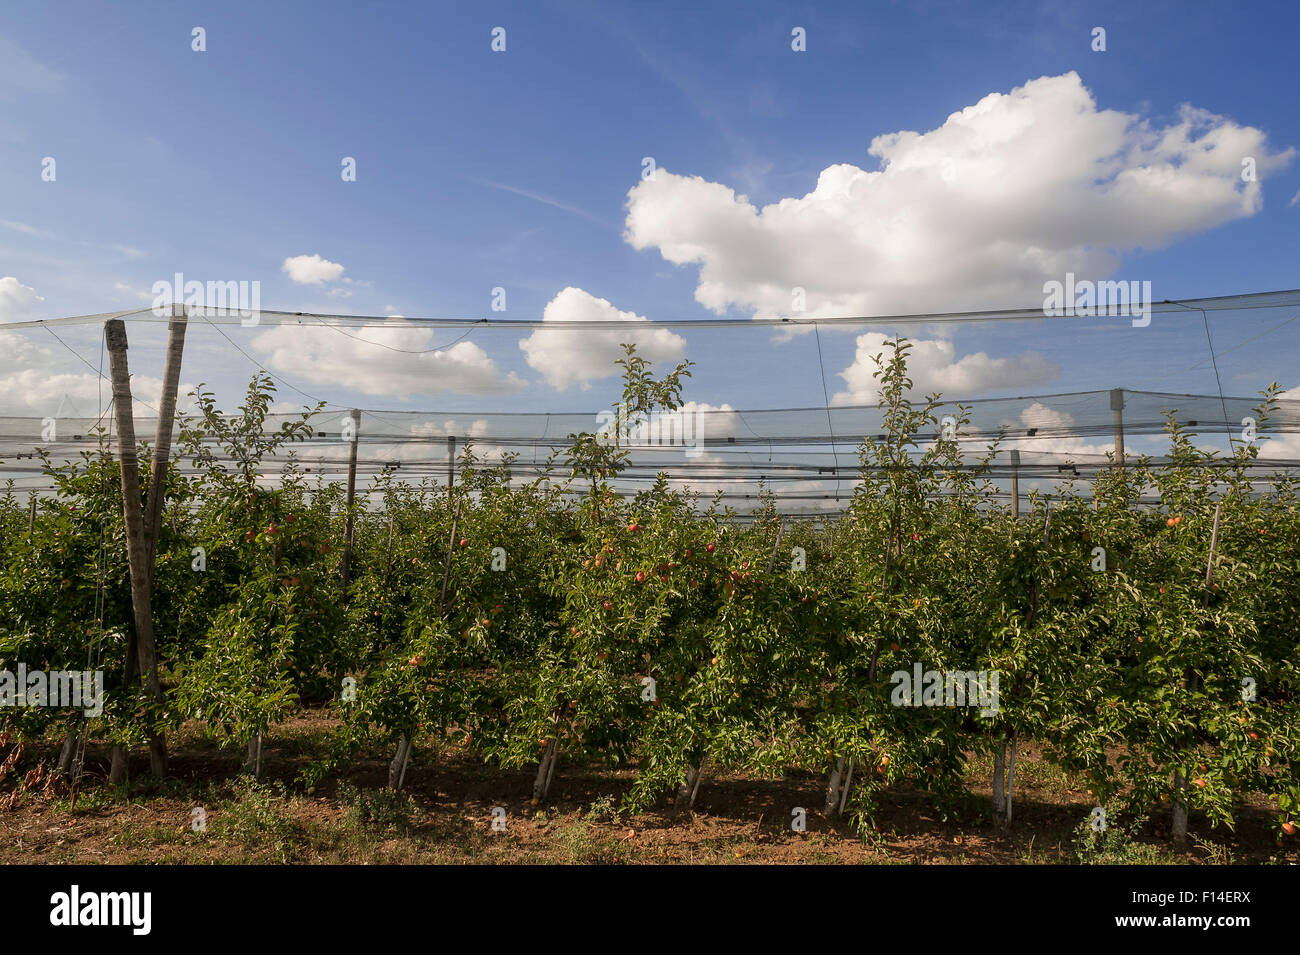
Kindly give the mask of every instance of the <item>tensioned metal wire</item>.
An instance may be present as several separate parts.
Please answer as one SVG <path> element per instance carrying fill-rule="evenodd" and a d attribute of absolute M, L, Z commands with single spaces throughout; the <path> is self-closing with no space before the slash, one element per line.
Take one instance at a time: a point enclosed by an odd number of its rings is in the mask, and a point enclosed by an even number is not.
<path fill-rule="evenodd" d="M 882 413 L 877 405 L 834 403 L 825 389 L 823 368 L 822 406 L 735 410 L 705 409 L 659 419 L 667 431 L 652 442 L 633 439 L 628 468 L 619 475 L 619 487 L 631 493 L 665 472 L 676 485 L 741 501 L 757 499 L 759 481 L 793 507 L 798 501 L 839 502 L 851 495 L 859 464 L 854 448 L 882 438 Z M 573 434 L 598 430 L 597 412 L 474 411 L 362 408 L 358 442 L 359 491 L 366 493 L 365 479 L 389 469 L 402 481 L 435 483 L 446 475 L 448 436 L 455 436 L 461 451 L 469 442 L 488 463 L 513 454 L 513 472 L 520 481 L 545 476 L 563 480 L 563 453 Z M 971 468 L 992 442 L 1021 454 L 1017 474 L 1024 481 L 1086 480 L 1108 465 L 1114 427 L 1110 389 L 961 400 L 945 397 L 935 416 L 965 417 L 958 441 Z M 1167 415 L 1193 435 L 1230 436 L 1235 423 L 1256 416 L 1260 398 L 1126 389 L 1122 392 L 1124 431 L 1131 459 L 1144 436 L 1158 436 L 1167 429 Z M 13 477 L 19 490 L 49 490 L 36 471 L 37 448 L 63 459 L 98 444 L 95 430 L 102 418 L 60 417 L 56 441 L 42 442 L 43 418 L 0 416 L 0 478 Z M 821 327 L 1052 319 L 1037 309 L 897 316 L 656 321 L 644 327 L 766 327 L 794 324 Z M 338 480 L 347 468 L 348 448 L 340 436 L 344 405 L 308 417 L 316 436 L 278 459 L 266 462 L 267 480 L 274 480 L 290 466 L 321 479 Z M 1287 439 L 1300 431 L 1300 401 L 1282 400 L 1259 426 L 1260 458 L 1251 469 L 1259 474 L 1295 468 L 1300 442 Z M 1201 325 L 1207 311 L 1292 308 L 1300 302 L 1300 290 L 1154 302 L 1150 312 Z M 629 327 L 625 322 L 556 322 L 536 320 L 402 318 L 402 326 L 455 328 L 466 334 L 478 328 L 592 330 Z M 261 310 L 260 325 L 315 325 L 336 327 L 395 327 L 393 318 Z M 93 325 L 118 316 L 134 323 L 171 320 L 144 308 L 130 311 L 1 325 L 0 330 L 68 325 Z M 192 308 L 190 321 L 215 326 L 245 324 L 244 317 L 220 310 Z M 1000 481 L 1011 473 L 1008 454 L 993 457 L 989 476 Z M 263 425 L 269 431 L 300 415 L 271 414 Z M 155 420 L 137 415 L 137 433 L 153 434 Z M 256 366 L 262 364 L 223 333 L 226 342 Z M 916 436 L 922 445 L 940 437 L 937 429 Z M 548 473 L 544 463 L 558 453 L 557 467 Z M 1261 334 L 1277 330 L 1299 316 L 1293 315 Z M 177 460 L 179 470 L 193 471 L 192 462 Z M 1059 320 L 1098 314 L 1084 310 Z"/>
<path fill-rule="evenodd" d="M 675 328 L 742 327 L 894 325 L 1004 321 L 1060 320 L 1128 315 L 1124 312 L 1097 308 L 1066 308 L 1056 315 L 1040 307 L 936 313 L 910 313 L 889 315 L 853 316 L 813 313 L 770 318 L 656 318 L 652 327 Z M 433 317 L 378 315 L 362 315 L 257 309 L 257 324 L 356 326 L 391 326 L 396 321 L 432 328 L 464 328 L 468 326 L 589 330 L 626 329 L 626 320 L 583 320 L 567 321 L 489 317 Z M 1300 289 L 1164 300 L 1148 305 L 1152 315 L 1163 315 L 1201 310 L 1212 311 L 1286 307 L 1300 301 Z M 132 322 L 166 323 L 170 320 L 170 307 L 158 308 L 148 307 L 87 315 L 0 323 L 0 330 L 30 328 L 45 325 L 72 325 L 100 323 L 112 318 L 130 318 Z M 223 325 L 247 325 L 250 314 L 232 306 L 213 306 L 197 303 L 189 306 L 189 317 Z"/>
<path fill-rule="evenodd" d="M 722 411 L 708 410 L 661 417 L 659 435 L 632 433 L 628 466 L 618 478 L 629 489 L 653 482 L 662 471 L 673 481 L 708 494 L 717 489 L 743 500 L 755 500 L 760 480 L 784 501 L 846 500 L 861 465 L 854 450 L 862 444 L 884 440 L 881 408 L 875 405 Z M 513 474 L 521 481 L 547 476 L 546 461 L 560 451 L 549 477 L 563 479 L 563 453 L 573 434 L 599 430 L 596 413 L 454 412 L 360 409 L 357 472 L 364 479 L 389 470 L 401 481 L 442 481 L 447 470 L 448 436 L 456 436 L 459 453 L 469 442 L 479 459 L 489 464 L 513 453 Z M 1002 451 L 991 460 L 987 476 L 998 481 L 1012 472 L 1008 450 L 1018 450 L 1021 481 L 1087 479 L 1108 466 L 1114 425 L 1110 390 L 943 402 L 934 414 L 965 418 L 958 440 L 971 468 L 994 441 Z M 1222 433 L 1224 406 L 1231 419 L 1255 416 L 1259 398 L 1124 391 L 1123 427 L 1126 440 L 1165 433 L 1170 419 L 1190 433 Z M 38 447 L 58 460 L 99 446 L 96 418 L 62 418 L 57 441 L 41 442 L 43 418 L 0 416 L 0 478 L 33 473 Z M 345 414 L 325 412 L 307 415 L 315 436 L 263 467 L 268 479 L 281 475 L 291 466 L 303 474 L 337 480 L 347 471 L 350 447 L 343 435 Z M 1300 460 L 1270 453 L 1270 439 L 1300 433 L 1300 400 L 1280 400 L 1259 427 L 1262 453 L 1251 469 L 1259 474 L 1300 468 Z M 274 431 L 302 414 L 268 414 L 263 430 Z M 157 418 L 136 416 L 137 433 L 153 434 Z M 922 447 L 942 437 L 937 428 L 915 436 Z M 193 462 L 178 458 L 175 466 L 183 473 L 195 473 Z M 18 485 L 21 489 L 46 488 L 45 482 L 33 478 Z M 229 462 L 230 457 L 209 446 L 214 461 Z"/>

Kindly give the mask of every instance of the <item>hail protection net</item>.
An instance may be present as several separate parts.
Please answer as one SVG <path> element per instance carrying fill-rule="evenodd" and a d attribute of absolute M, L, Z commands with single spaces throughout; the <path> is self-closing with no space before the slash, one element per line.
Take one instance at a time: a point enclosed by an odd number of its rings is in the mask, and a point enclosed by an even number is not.
<path fill-rule="evenodd" d="M 1127 460 L 1166 455 L 1170 420 L 1189 433 L 1196 445 L 1224 454 L 1250 440 L 1260 448 L 1254 470 L 1262 476 L 1300 466 L 1300 383 L 1276 344 L 1300 333 L 1300 291 L 1159 303 L 1145 315 L 1045 315 L 1041 310 L 860 318 L 797 316 L 790 320 L 651 321 L 563 323 L 533 321 L 379 318 L 262 311 L 254 317 L 190 307 L 176 429 L 196 413 L 195 390 L 209 392 L 220 409 L 237 416 L 251 375 L 269 374 L 276 390 L 262 429 L 272 431 L 307 414 L 313 437 L 262 463 L 263 480 L 273 483 L 289 465 L 321 482 L 345 479 L 356 409 L 357 493 L 376 491 L 375 476 L 437 488 L 463 463 L 467 445 L 482 463 L 509 461 L 516 481 L 568 479 L 564 453 L 575 434 L 618 431 L 630 458 L 615 483 L 621 493 L 636 493 L 664 474 L 671 485 L 746 510 L 765 489 L 785 514 L 820 514 L 844 507 L 860 474 L 859 447 L 885 436 L 874 360 L 895 337 L 906 339 L 913 405 L 939 394 L 933 422 L 918 434 L 915 453 L 953 433 L 971 468 L 988 457 L 995 486 L 1005 490 L 1014 466 L 1022 490 L 1050 490 L 1062 481 L 1083 485 L 1114 460 L 1116 432 L 1122 433 Z M 153 441 L 169 319 L 143 311 L 0 326 L 0 343 L 17 369 L 0 395 L 0 474 L 12 493 L 51 491 L 40 455 L 56 463 L 83 453 L 116 452 L 104 320 L 121 316 L 128 336 L 136 440 Z M 683 359 L 694 362 L 682 388 L 683 407 L 638 421 L 619 416 L 622 343 L 634 343 L 658 376 Z M 1264 415 L 1261 392 L 1274 381 L 1283 391 Z M 221 460 L 223 449 L 210 442 L 205 452 Z M 178 469 L 194 471 L 193 460 L 177 458 Z"/>

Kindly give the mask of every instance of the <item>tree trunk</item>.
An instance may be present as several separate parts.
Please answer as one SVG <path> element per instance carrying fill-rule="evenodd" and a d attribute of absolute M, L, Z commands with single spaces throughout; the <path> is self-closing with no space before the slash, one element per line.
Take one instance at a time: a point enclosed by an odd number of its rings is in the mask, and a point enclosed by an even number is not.
<path fill-rule="evenodd" d="M 404 783 L 404 779 L 412 748 L 412 740 L 404 734 L 400 737 L 395 757 L 390 761 L 388 783 L 389 789 L 400 790 Z"/>
<path fill-rule="evenodd" d="M 66 775 L 70 775 L 78 736 L 78 732 L 74 729 L 66 737 L 61 749 L 57 765 L 57 772 Z"/>
<path fill-rule="evenodd" d="M 994 751 L 993 759 L 992 805 L 995 815 L 1002 816 L 1006 810 L 1005 771 L 1006 755 L 1006 748 L 1004 744 Z"/>
<path fill-rule="evenodd" d="M 854 762 L 851 757 L 848 762 L 848 770 L 841 788 L 841 793 L 838 806 L 837 815 L 842 816 L 846 807 L 848 798 L 851 788 L 854 766 Z"/>
<path fill-rule="evenodd" d="M 553 737 L 548 740 L 542 757 L 539 763 L 539 768 L 533 788 L 533 799 L 535 803 L 539 803 L 547 798 L 554 771 L 554 767 L 558 753 L 558 740 Z"/>
<path fill-rule="evenodd" d="M 113 745 L 111 753 L 111 763 L 109 779 L 112 785 L 123 785 L 128 780 L 128 758 L 125 749 L 120 745 Z"/>
<path fill-rule="evenodd" d="M 248 742 L 246 760 L 244 771 L 252 774 L 255 779 L 260 779 L 262 760 L 262 751 L 263 733 L 260 731 L 252 736 Z"/>
<path fill-rule="evenodd" d="M 689 765 L 684 785 L 678 787 L 675 807 L 677 811 L 693 809 L 707 759 L 707 755 L 698 765 Z"/>
<path fill-rule="evenodd" d="M 685 782 L 677 788 L 675 808 L 679 812 L 690 807 L 692 801 L 691 796 L 699 771 L 699 766 L 688 766 Z"/>
<path fill-rule="evenodd" d="M 1015 764 L 1017 748 L 1017 733 L 1013 730 L 1011 738 L 1007 769 L 1005 796 L 1005 823 L 1010 824 L 1012 820 Z"/>
<path fill-rule="evenodd" d="M 841 785 L 846 762 L 844 757 L 838 757 L 830 771 L 825 804 L 825 813 L 828 818 L 834 818 L 837 814 L 837 810 L 840 799 Z"/>
<path fill-rule="evenodd" d="M 1174 774 L 1174 791 L 1172 821 L 1172 837 L 1175 843 L 1181 844 L 1185 842 L 1187 837 L 1188 819 L 1187 807 L 1183 795 L 1186 784 L 1186 778 L 1181 770 L 1176 770 Z"/>

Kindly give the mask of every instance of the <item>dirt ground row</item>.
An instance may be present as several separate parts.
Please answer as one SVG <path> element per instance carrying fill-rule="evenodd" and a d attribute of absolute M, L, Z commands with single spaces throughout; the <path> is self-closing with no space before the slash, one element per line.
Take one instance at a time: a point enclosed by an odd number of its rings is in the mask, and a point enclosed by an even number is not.
<path fill-rule="evenodd" d="M 169 781 L 159 786 L 146 777 L 147 761 L 138 753 L 132 767 L 137 777 L 125 791 L 107 784 L 107 752 L 91 746 L 74 806 L 66 783 L 50 778 L 57 745 L 29 746 L 0 785 L 0 863 L 398 863 L 723 864 L 776 863 L 935 864 L 1207 863 L 1298 864 L 1300 839 L 1276 841 L 1270 809 L 1261 802 L 1238 807 L 1235 829 L 1215 828 L 1193 813 L 1188 846 L 1178 851 L 1170 845 L 1165 814 L 1134 824 L 1119 820 L 1098 836 L 1087 825 L 1093 804 L 1084 785 L 1047 762 L 1034 744 L 1023 745 L 1017 763 L 1015 821 L 1005 828 L 976 807 L 951 821 L 940 818 L 926 794 L 902 784 L 885 790 L 865 836 L 849 822 L 832 824 L 821 816 L 825 781 L 808 773 L 770 780 L 723 774 L 705 776 L 694 811 L 677 813 L 666 799 L 661 810 L 631 815 L 615 811 L 635 772 L 561 764 L 547 805 L 531 806 L 532 772 L 500 770 L 462 756 L 416 754 L 401 794 L 386 790 L 387 762 L 381 758 L 362 760 L 306 794 L 292 780 L 323 751 L 332 722 L 311 710 L 278 727 L 266 738 L 262 781 L 238 773 L 240 758 L 184 731 L 173 743 Z M 989 767 L 974 761 L 967 782 L 972 795 L 988 797 Z M 806 832 L 792 831 L 793 809 L 806 809 Z"/>

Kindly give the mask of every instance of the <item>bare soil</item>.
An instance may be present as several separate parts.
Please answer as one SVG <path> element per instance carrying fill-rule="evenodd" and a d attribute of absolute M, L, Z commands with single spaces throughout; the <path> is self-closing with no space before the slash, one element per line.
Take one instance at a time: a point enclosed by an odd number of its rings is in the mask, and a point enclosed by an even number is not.
<path fill-rule="evenodd" d="M 321 754 L 333 723 L 323 712 L 309 710 L 280 726 L 264 740 L 264 778 L 257 784 L 239 773 L 242 754 L 219 750 L 187 729 L 173 743 L 169 780 L 160 786 L 149 779 L 144 754 L 133 754 L 134 781 L 124 790 L 107 784 L 108 752 L 91 747 L 74 807 L 64 782 L 47 780 L 59 749 L 56 741 L 30 746 L 0 786 L 0 863 L 336 863 L 359 864 L 420 863 L 645 863 L 1070 864 L 1082 861 L 1163 864 L 1300 862 L 1300 839 L 1277 842 L 1268 808 L 1261 802 L 1237 807 L 1235 829 L 1215 828 L 1193 813 L 1187 847 L 1171 847 L 1163 812 L 1128 835 L 1089 852 L 1078 848 L 1093 804 L 1085 787 L 1048 763 L 1033 743 L 1022 744 L 1017 761 L 1015 822 L 1004 828 L 976 807 L 957 820 L 941 820 L 925 793 L 900 784 L 885 791 L 865 837 L 849 822 L 832 824 L 821 817 L 825 780 L 801 772 L 770 780 L 726 774 L 706 774 L 693 812 L 676 813 L 667 798 L 662 809 L 634 815 L 613 812 L 636 771 L 560 763 L 548 805 L 531 806 L 532 770 L 501 770 L 455 753 L 435 756 L 417 749 L 402 795 L 387 792 L 387 756 L 364 759 L 305 794 L 293 781 L 302 768 Z M 968 789 L 987 802 L 990 767 L 973 761 Z M 790 827 L 792 807 L 806 807 L 807 831 L 797 834 Z M 495 807 L 505 809 L 505 831 L 492 831 Z"/>

